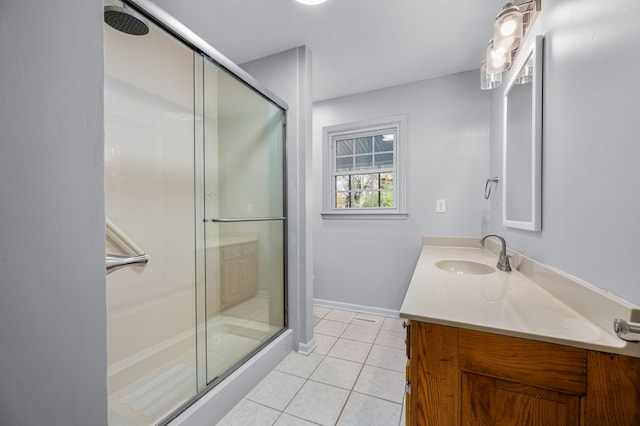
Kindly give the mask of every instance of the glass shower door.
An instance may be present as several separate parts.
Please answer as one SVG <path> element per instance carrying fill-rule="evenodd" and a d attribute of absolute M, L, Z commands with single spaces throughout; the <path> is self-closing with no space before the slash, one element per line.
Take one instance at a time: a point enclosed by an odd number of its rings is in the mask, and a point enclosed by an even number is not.
<path fill-rule="evenodd" d="M 203 220 L 205 229 L 206 351 L 206 370 L 207 384 L 221 379 L 285 328 L 285 268 L 284 151 L 283 132 L 285 111 L 205 58 L 204 65 L 204 98 L 203 103 L 204 153 Z"/>
<path fill-rule="evenodd" d="M 196 307 L 194 197 L 194 55 L 192 50 L 151 23 L 149 35 L 138 37 L 123 33 L 105 25 L 105 179 L 107 231 L 107 254 L 132 255 L 144 250 L 150 259 L 147 265 L 127 267 L 107 274 L 106 287 L 107 296 L 109 425 L 150 425 L 159 422 L 197 392 L 196 337 L 195 315 Z"/>
<path fill-rule="evenodd" d="M 284 330 L 286 323 L 284 136 L 284 110 L 200 52 L 189 41 L 167 31 L 171 26 L 149 23 L 149 33 L 138 37 L 105 26 L 105 188 L 107 227 L 107 254 L 134 256 L 144 253 L 150 258 L 146 265 L 123 268 L 107 275 L 107 334 L 109 405 L 109 426 L 149 425 L 162 424 L 224 378 Z"/>

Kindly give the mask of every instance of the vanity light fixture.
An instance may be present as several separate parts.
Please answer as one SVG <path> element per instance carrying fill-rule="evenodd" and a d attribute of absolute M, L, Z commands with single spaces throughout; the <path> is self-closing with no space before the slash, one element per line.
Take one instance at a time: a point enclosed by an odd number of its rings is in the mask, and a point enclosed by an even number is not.
<path fill-rule="evenodd" d="M 509 3 L 505 4 L 502 11 L 497 16 L 493 28 L 493 38 L 489 41 L 486 52 L 486 56 L 481 68 L 481 90 L 489 90 L 502 85 L 502 73 L 509 70 L 529 27 L 541 9 L 541 0 L 530 0 L 519 4 Z M 525 82 L 528 76 L 523 76 L 522 82 Z"/>
<path fill-rule="evenodd" d="M 495 40 L 490 40 L 487 47 L 485 63 L 486 62 L 488 74 L 496 74 L 501 73 L 507 70 L 511 67 L 512 55 L 512 50 L 506 48 L 500 45 L 495 45 Z"/>
<path fill-rule="evenodd" d="M 509 50 L 513 50 L 518 48 L 522 39 L 523 31 L 523 17 L 519 8 L 511 3 L 507 3 L 498 15 L 494 24 L 493 40 L 495 46 Z"/>
<path fill-rule="evenodd" d="M 498 87 L 502 84 L 502 73 L 497 73 L 491 74 L 487 71 L 487 67 L 486 60 L 484 60 L 481 67 L 481 90 L 489 90 Z"/>
<path fill-rule="evenodd" d="M 325 2 L 327 0 L 295 0 L 298 2 L 302 4 L 309 5 L 317 5 Z"/>
<path fill-rule="evenodd" d="M 526 84 L 532 82 L 533 80 L 534 69 L 533 58 L 531 57 L 523 67 L 521 71 L 515 80 L 515 84 Z"/>

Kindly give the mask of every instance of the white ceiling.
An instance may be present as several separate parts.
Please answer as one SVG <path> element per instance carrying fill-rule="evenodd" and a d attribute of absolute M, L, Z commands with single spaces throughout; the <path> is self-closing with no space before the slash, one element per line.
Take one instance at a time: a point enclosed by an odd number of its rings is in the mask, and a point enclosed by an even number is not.
<path fill-rule="evenodd" d="M 331 0 L 316 6 L 304 6 L 292 0 L 155 0 L 157 4 L 211 43 L 218 50 L 234 62 L 239 64 L 305 44 L 312 51 L 313 75 L 313 97 L 316 101 L 479 68 L 487 42 L 491 37 L 493 20 L 504 4 L 504 0 Z"/>

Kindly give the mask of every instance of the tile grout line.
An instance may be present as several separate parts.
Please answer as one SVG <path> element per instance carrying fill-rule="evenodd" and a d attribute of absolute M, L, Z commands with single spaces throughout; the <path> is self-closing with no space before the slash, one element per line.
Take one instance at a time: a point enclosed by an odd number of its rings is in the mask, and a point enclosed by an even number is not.
<path fill-rule="evenodd" d="M 286 409 L 288 408 L 291 403 L 300 392 L 311 376 L 315 371 L 326 356 L 326 355 L 321 355 L 322 357 L 320 361 L 316 367 L 309 373 L 309 377 L 301 377 L 294 374 L 289 373 L 285 371 L 277 370 L 277 366 L 271 371 L 278 371 L 284 374 L 304 379 L 304 381 L 297 391 L 293 395 L 289 400 L 282 410 L 276 409 L 265 404 L 255 401 L 249 399 L 245 396 L 245 400 L 253 402 L 274 410 L 279 411 L 279 415 L 272 424 L 272 425 L 276 423 L 284 414 L 290 415 L 308 422 L 315 423 L 307 419 L 296 416 L 292 414 L 286 413 Z"/>
<path fill-rule="evenodd" d="M 345 328 L 340 332 L 338 336 L 333 336 L 321 333 L 315 333 L 324 336 L 331 337 L 336 339 L 326 351 L 324 354 L 315 353 L 320 356 L 320 360 L 307 376 L 309 377 L 303 377 L 275 368 L 271 371 L 277 371 L 290 376 L 304 379 L 300 387 L 289 400 L 282 410 L 279 410 L 257 401 L 254 401 L 246 397 L 244 399 L 248 401 L 279 412 L 279 413 L 272 425 L 278 422 L 285 414 L 316 425 L 319 423 L 297 415 L 286 413 L 286 410 L 300 393 L 303 387 L 310 381 L 316 383 L 347 391 L 348 394 L 341 408 L 334 424 L 337 425 L 345 411 L 347 405 L 352 397 L 353 393 L 399 405 L 401 410 L 400 416 L 398 420 L 398 425 L 401 426 L 402 418 L 404 411 L 404 402 L 407 395 L 404 395 L 401 403 L 376 396 L 356 391 L 355 387 L 363 372 L 365 366 L 377 368 L 391 372 L 400 373 L 399 371 L 384 367 L 367 364 L 366 362 L 375 346 L 385 348 L 401 350 L 401 348 L 375 343 L 383 329 L 392 332 L 396 330 L 383 328 L 385 316 L 378 327 L 372 342 L 351 339 L 347 337 L 343 337 L 347 329 L 352 325 L 365 326 L 360 322 L 373 322 L 364 318 L 354 322 L 360 312 L 345 311 L 354 313 L 348 322 L 332 320 L 326 317 L 334 310 L 343 311 L 336 308 L 328 310 L 321 318 L 314 316 L 314 320 L 318 318 L 319 322 L 314 324 L 314 328 L 319 323 L 324 320 L 347 324 Z M 345 361 L 354 362 L 360 365 L 358 373 L 349 389 L 327 383 L 320 382 L 310 379 L 313 375 L 327 358 Z M 359 362 L 328 355 L 340 339 L 361 343 L 370 344 L 368 351 L 362 362 Z"/>
<path fill-rule="evenodd" d="M 349 394 L 336 420 L 336 426 L 339 421 L 349 400 L 354 392 L 362 395 L 379 399 L 385 401 L 400 405 L 400 415 L 398 419 L 398 425 L 401 426 L 403 411 L 404 413 L 404 402 L 407 395 L 403 395 L 402 402 L 398 404 L 397 402 L 362 393 L 355 390 L 355 386 L 363 371 L 366 365 L 386 370 L 387 371 L 398 372 L 398 371 L 382 367 L 366 364 L 366 361 L 371 353 L 378 337 L 383 329 L 384 319 L 379 326 L 370 348 L 364 360 L 361 364 L 360 370 L 350 389 Z M 359 341 L 342 337 L 348 328 L 348 325 L 336 339 L 336 342 L 328 349 L 326 354 L 323 355 L 323 360 L 328 357 L 331 350 L 341 338 L 348 340 L 359 342 Z M 402 350 L 396 347 L 384 345 L 377 345 L 382 347 Z M 331 311 L 330 309 L 320 320 L 319 322 L 327 318 L 326 317 Z M 352 318 L 348 324 L 354 324 Z M 391 329 L 384 329 L 388 331 L 395 332 Z M 360 342 L 363 343 L 370 343 L 368 342 Z M 310 375 L 308 380 L 310 380 L 311 375 Z M 357 315 L 357 312 L 353 314 Z M 335 337 L 334 335 L 329 337 Z M 341 359 L 340 357 L 335 359 Z"/>
<path fill-rule="evenodd" d="M 343 414 L 347 404 L 351 398 L 358 380 L 359 379 L 366 364 L 366 361 L 370 354 L 374 344 L 372 343 L 367 354 L 362 363 L 359 371 L 352 385 L 348 395 L 336 420 L 335 425 L 337 425 L 339 421 Z M 374 342 L 379 334 L 382 326 L 380 323 L 380 327 L 376 333 L 376 335 L 374 338 Z M 353 320 L 349 323 L 350 325 Z M 346 327 L 345 330 L 346 332 Z"/>
<path fill-rule="evenodd" d="M 363 363 L 358 363 L 361 364 L 358 374 L 355 379 L 343 404 L 334 423 L 334 426 L 337 425 L 351 396 L 354 387 L 364 367 L 364 360 Z M 348 328 L 348 325 L 340 334 L 340 336 L 338 336 L 336 341 L 330 350 L 325 354 L 325 359 L 331 350 L 337 343 L 342 337 Z M 370 348 L 367 354 L 367 358 L 370 351 Z M 350 325 L 352 320 L 350 320 L 348 324 Z M 366 356 L 365 359 L 366 361 Z"/>
<path fill-rule="evenodd" d="M 275 421 L 274 424 L 286 413 L 286 410 L 300 392 L 305 385 L 310 379 L 310 378 L 320 365 L 325 358 L 326 358 L 327 354 L 317 354 L 321 355 L 321 359 L 315 367 L 309 374 L 309 376 L 304 378 L 304 381 L 298 390 L 297 390 L 284 407 Z M 292 414 L 288 414 L 290 415 L 308 422 L 318 424 L 308 419 L 299 417 Z M 295 377 L 300 377 L 291 374 L 289 374 Z M 282 372 L 288 374 L 290 373 Z"/>
<path fill-rule="evenodd" d="M 347 404 L 349 401 L 354 390 L 356 384 L 364 368 L 365 363 L 373 347 L 373 343 L 372 342 L 368 352 L 362 363 L 358 363 L 360 367 L 358 374 L 350 387 L 349 392 L 341 408 L 335 421 L 334 425 L 337 425 L 340 419 L 343 414 Z M 342 337 L 348 328 L 348 325 L 340 334 L 336 339 L 336 341 L 327 351 L 323 356 L 323 360 L 328 357 L 331 350 L 337 343 Z M 377 338 L 381 328 L 379 328 L 374 339 Z M 328 311 L 322 319 L 326 319 L 326 316 L 332 311 Z M 354 322 L 352 318 L 347 324 L 350 325 Z M 355 341 L 355 340 L 344 338 L 346 340 Z M 312 372 L 308 380 L 312 380 L 311 379 Z M 342 358 L 330 357 L 336 359 L 340 359 Z M 369 343 L 367 342 L 359 342 L 362 343 Z M 322 361 L 317 365 L 319 366 Z M 332 386 L 338 388 L 340 387 L 334 386 Z M 344 361 L 349 361 L 348 359 Z M 343 387 L 339 389 L 344 389 Z M 341 321 L 336 321 L 339 322 Z M 317 333 L 320 334 L 322 333 Z M 331 386 L 333 385 L 328 385 Z"/>
<path fill-rule="evenodd" d="M 346 405 L 354 392 L 362 395 L 375 398 L 392 403 L 397 404 L 397 402 L 388 400 L 387 399 L 359 392 L 354 389 L 363 371 L 365 366 L 375 367 L 390 371 L 397 372 L 394 370 L 375 366 L 367 364 L 366 362 L 370 355 L 376 343 L 375 343 L 381 332 L 383 329 L 384 319 L 378 328 L 370 348 L 364 360 L 361 364 L 362 366 L 352 386 L 348 397 L 338 417 L 338 422 L 344 411 Z M 385 345 L 379 345 L 377 346 L 390 347 Z M 402 418 L 402 411 L 401 413 L 399 423 Z M 349 324 L 353 324 L 353 318 Z M 401 409 L 402 410 L 402 403 L 400 403 Z M 352 339 L 344 338 L 350 340 Z"/>

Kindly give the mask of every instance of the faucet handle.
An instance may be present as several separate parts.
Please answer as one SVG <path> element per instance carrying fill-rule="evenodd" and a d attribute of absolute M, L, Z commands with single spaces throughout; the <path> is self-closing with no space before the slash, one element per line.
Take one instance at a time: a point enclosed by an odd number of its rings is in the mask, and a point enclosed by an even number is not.
<path fill-rule="evenodd" d="M 513 256 L 505 254 L 504 255 L 500 255 L 497 265 L 498 268 L 502 271 L 506 272 L 510 272 L 512 269 L 509 260 Z"/>

